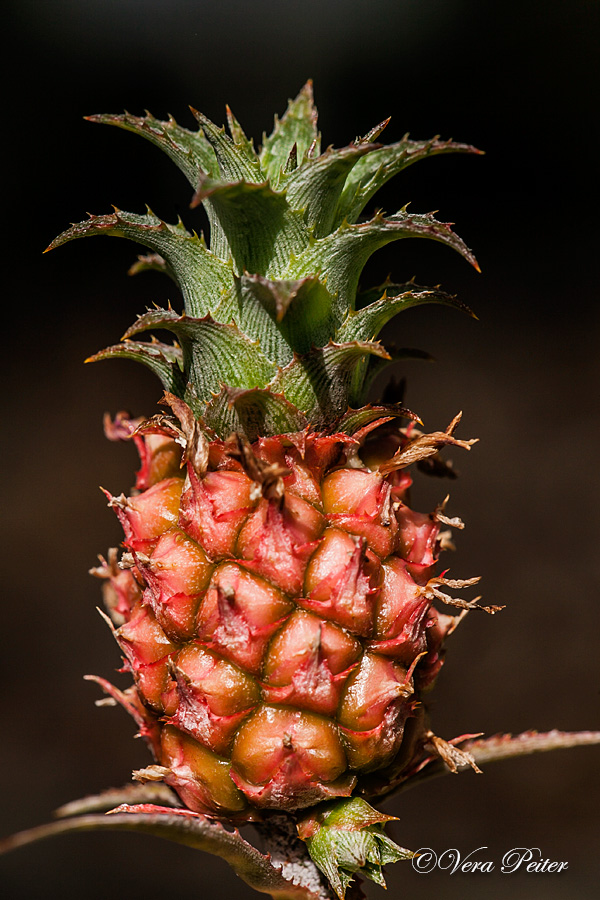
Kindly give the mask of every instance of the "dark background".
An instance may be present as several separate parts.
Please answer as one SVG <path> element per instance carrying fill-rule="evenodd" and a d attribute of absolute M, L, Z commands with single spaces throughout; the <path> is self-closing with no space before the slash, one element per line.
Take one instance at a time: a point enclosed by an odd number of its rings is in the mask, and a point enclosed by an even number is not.
<path fill-rule="evenodd" d="M 130 770 L 149 761 L 124 712 L 94 708 L 97 689 L 81 680 L 87 672 L 113 677 L 118 651 L 97 613 L 98 585 L 85 574 L 98 553 L 119 541 L 119 528 L 96 486 L 118 493 L 131 485 L 134 449 L 105 442 L 100 424 L 104 410 L 153 414 L 160 387 L 144 369 L 122 362 L 83 367 L 83 358 L 117 339 L 145 305 L 177 296 L 157 275 L 124 276 L 137 248 L 124 241 L 84 241 L 42 258 L 41 250 L 70 222 L 117 206 L 140 213 L 145 202 L 170 222 L 180 213 L 192 228 L 203 223 L 186 209 L 191 195 L 185 179 L 159 151 L 131 135 L 85 123 L 85 113 L 150 110 L 192 127 L 190 103 L 221 124 L 226 101 L 256 140 L 309 76 L 313 78 L 325 145 L 341 146 L 392 114 L 386 140 L 441 134 L 485 148 L 487 156 L 432 159 L 406 172 L 378 200 L 390 212 L 410 199 L 414 211 L 438 210 L 476 252 L 484 273 L 479 277 L 459 256 L 432 242 L 406 241 L 379 252 L 369 269 L 374 282 L 388 273 L 454 290 L 479 314 L 480 322 L 438 307 L 409 311 L 387 337 L 431 351 L 437 362 L 406 365 L 409 404 L 434 431 L 463 409 L 462 436 L 482 438 L 472 453 L 453 453 L 460 481 L 417 485 L 415 504 L 426 510 L 451 489 L 450 513 L 467 520 L 451 570 L 457 578 L 481 573 L 486 601 L 508 607 L 494 619 L 472 613 L 451 640 L 447 662 L 431 702 L 435 731 L 447 738 L 465 732 L 598 728 L 598 406 L 597 221 L 599 4 L 593 0 L 504 3 L 499 0 L 317 0 L 274 2 L 111 0 L 12 0 L 3 6 L 5 31 L 2 142 L 13 158 L 4 166 L 5 284 L 3 359 L 3 566 L 2 715 L 3 833 L 35 825 L 66 800 L 128 781 Z M 415 874 L 406 862 L 388 872 L 391 897 L 529 898 L 535 890 L 548 900 L 591 898 L 598 872 L 598 748 L 584 748 L 490 766 L 482 776 L 447 777 L 392 800 L 386 808 L 401 818 L 392 831 L 404 846 L 460 849 L 497 863 L 493 875 Z M 3 858 L 0 878 L 6 900 L 204 897 L 250 897 L 254 894 L 214 858 L 147 837 L 91 834 L 66 837 Z M 499 874 L 501 855 L 515 846 L 540 848 L 543 856 L 570 865 L 562 875 Z"/>

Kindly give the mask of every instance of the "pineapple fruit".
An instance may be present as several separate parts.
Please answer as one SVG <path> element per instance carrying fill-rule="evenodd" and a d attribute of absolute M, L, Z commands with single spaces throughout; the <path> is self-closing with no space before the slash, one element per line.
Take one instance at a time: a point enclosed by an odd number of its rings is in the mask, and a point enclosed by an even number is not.
<path fill-rule="evenodd" d="M 139 782 L 165 781 L 191 812 L 236 821 L 263 821 L 275 812 L 293 816 L 308 843 L 320 828 L 312 808 L 352 810 L 351 819 L 373 829 L 386 819 L 359 798 L 385 794 L 425 751 L 442 756 L 450 767 L 468 759 L 429 731 L 421 702 L 442 666 L 445 640 L 468 608 L 489 608 L 453 595 L 478 579 L 454 579 L 438 571 L 438 553 L 451 544 L 448 528 L 463 523 L 446 515 L 443 502 L 429 515 L 409 507 L 410 466 L 444 474 L 440 450 L 449 445 L 469 449 L 475 441 L 456 438 L 457 415 L 443 432 L 423 433 L 417 415 L 397 404 L 368 404 L 365 398 L 375 374 L 410 351 L 388 352 L 376 338 L 382 327 L 400 311 L 429 302 L 468 309 L 449 293 L 408 282 L 359 289 L 360 272 L 373 252 L 391 241 L 418 236 L 447 244 L 477 268 L 475 257 L 447 223 L 403 209 L 392 215 L 362 213 L 379 188 L 413 162 L 442 153 L 478 153 L 472 146 L 437 139 L 380 144 L 385 121 L 343 149 L 321 148 L 310 82 L 289 105 L 258 153 L 228 108 L 228 134 L 195 110 L 197 132 L 148 115 L 98 115 L 90 118 L 140 134 L 166 152 L 187 177 L 210 223 L 210 239 L 162 221 L 149 210 L 143 216 L 117 210 L 72 226 L 52 243 L 53 248 L 75 238 L 106 234 L 128 238 L 148 248 L 131 271 L 158 270 L 173 278 L 183 296 L 183 310 L 149 308 L 119 342 L 91 359 L 129 358 L 147 365 L 162 381 L 164 411 L 145 420 L 122 414 L 104 424 L 109 439 L 134 440 L 142 460 L 133 491 L 108 498 L 125 531 L 122 555 L 112 549 L 93 573 L 103 579 L 106 615 L 134 684 L 124 691 L 96 679 L 134 718 L 156 762 L 133 775 Z M 153 329 L 174 333 L 174 343 L 138 337 Z M 340 895 L 348 882 L 336 882 L 330 863 L 320 861 Z M 362 873 L 381 881 L 380 866 L 368 862 Z"/>
<path fill-rule="evenodd" d="M 447 517 L 444 500 L 428 516 L 409 507 L 410 466 L 438 475 L 453 474 L 439 454 L 447 446 L 470 449 L 474 441 L 456 438 L 459 413 L 444 431 L 424 433 L 417 415 L 397 404 L 366 402 L 373 379 L 389 363 L 416 351 L 388 352 L 376 338 L 383 326 L 403 309 L 432 302 L 470 311 L 442 290 L 389 281 L 373 289 L 358 284 L 369 255 L 389 241 L 425 236 L 453 247 L 477 268 L 475 258 L 449 226 L 428 215 L 363 213 L 378 188 L 411 163 L 437 153 L 479 153 L 475 148 L 446 140 L 378 142 L 387 121 L 342 149 L 321 151 L 310 82 L 292 102 L 258 154 L 228 109 L 228 134 L 197 112 L 197 132 L 145 114 L 90 117 L 142 135 L 168 154 L 188 178 L 209 219 L 210 241 L 148 213 L 93 216 L 60 235 L 51 245 L 105 233 L 137 241 L 150 250 L 131 267 L 132 274 L 149 269 L 170 275 L 182 292 L 183 310 L 153 308 L 138 318 L 120 343 L 92 357 L 137 359 L 158 375 L 164 387 L 163 412 L 145 420 L 122 413 L 104 423 L 108 438 L 135 442 L 142 462 L 131 493 L 106 497 L 124 527 L 123 549 L 111 549 L 92 573 L 102 579 L 107 618 L 134 684 L 124 690 L 93 676 L 110 697 L 133 716 L 155 762 L 133 775 L 138 783 L 66 804 L 52 822 L 0 840 L 0 854 L 53 835 L 92 830 L 141 831 L 206 851 L 226 860 L 248 885 L 279 900 L 359 900 L 361 876 L 384 886 L 383 865 L 414 855 L 395 844 L 383 830 L 389 818 L 368 803 L 431 777 L 514 756 L 600 743 L 600 731 L 464 735 L 447 742 L 430 730 L 423 702 L 443 663 L 446 639 L 469 609 L 498 610 L 454 595 L 478 580 L 450 578 L 437 564 L 461 520 Z M 231 826 L 252 822 L 266 845 L 262 853 Z M 174 333 L 173 343 L 137 337 L 152 329 Z"/>

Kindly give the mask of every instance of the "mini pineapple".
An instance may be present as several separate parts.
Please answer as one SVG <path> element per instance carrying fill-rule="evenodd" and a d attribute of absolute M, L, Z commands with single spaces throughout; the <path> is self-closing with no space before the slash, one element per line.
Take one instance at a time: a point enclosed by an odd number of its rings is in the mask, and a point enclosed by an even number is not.
<path fill-rule="evenodd" d="M 217 855 L 251 887 L 278 900 L 361 900 L 360 878 L 385 886 L 383 865 L 416 855 L 394 843 L 383 829 L 390 818 L 367 803 L 433 776 L 519 755 L 600 743 L 598 731 L 465 735 L 445 741 L 430 729 L 422 702 L 443 664 L 446 639 L 469 609 L 498 610 L 453 595 L 479 580 L 451 578 L 437 568 L 439 553 L 452 546 L 449 530 L 463 524 L 445 513 L 446 499 L 428 516 L 409 507 L 410 466 L 438 475 L 451 474 L 438 452 L 448 446 L 469 449 L 475 441 L 456 438 L 459 413 L 442 432 L 422 433 L 417 415 L 399 405 L 365 403 L 372 380 L 388 362 L 416 351 L 389 354 L 376 338 L 384 324 L 404 309 L 430 302 L 467 310 L 454 296 L 409 282 L 360 290 L 360 273 L 371 254 L 390 240 L 426 236 L 455 248 L 477 268 L 474 257 L 446 223 L 407 211 L 361 219 L 365 207 L 384 182 L 410 164 L 431 154 L 479 151 L 450 141 L 378 143 L 387 121 L 342 149 L 321 151 L 310 82 L 291 103 L 258 154 L 228 109 L 229 135 L 197 112 L 198 132 L 147 116 L 91 116 L 142 135 L 168 153 L 186 175 L 208 215 L 211 242 L 154 216 L 115 212 L 71 227 L 50 246 L 85 236 L 110 233 L 147 246 L 130 271 L 157 270 L 171 276 L 183 294 L 183 310 L 153 308 L 140 316 L 120 343 L 92 357 L 138 359 L 160 377 L 165 410 L 149 419 L 106 418 L 105 431 L 111 440 L 133 440 L 142 461 L 131 493 L 106 496 L 124 528 L 123 550 L 111 549 L 92 573 L 101 578 L 108 620 L 134 684 L 122 691 L 103 679 L 88 675 L 133 716 L 155 762 L 134 774 L 135 783 L 70 803 L 58 810 L 54 821 L 0 840 L 0 854 L 53 835 L 92 830 L 140 831 Z M 236 826 L 251 822 L 265 844 L 263 853 L 243 837 Z M 174 333 L 173 343 L 137 338 L 152 328 Z"/>
<path fill-rule="evenodd" d="M 413 306 L 435 303 L 467 310 L 456 298 L 440 290 L 389 281 L 377 288 L 358 289 L 362 269 L 374 251 L 392 241 L 413 237 L 432 239 L 451 247 L 477 268 L 474 256 L 448 224 L 407 210 L 361 218 L 376 190 L 413 162 L 442 153 L 478 153 L 472 146 L 437 139 L 379 144 L 386 121 L 340 150 L 321 150 L 310 82 L 293 101 L 258 153 L 228 108 L 228 134 L 197 112 L 198 132 L 149 116 L 103 115 L 90 118 L 140 134 L 166 152 L 186 175 L 195 192 L 191 206 L 204 205 L 210 225 L 210 239 L 155 217 L 118 211 L 74 225 L 53 241 L 52 248 L 75 238 L 106 234 L 134 240 L 148 249 L 131 271 L 158 270 L 173 278 L 183 296 L 183 310 L 153 308 L 139 317 L 120 342 L 92 359 L 131 358 L 148 366 L 162 381 L 164 412 L 138 421 L 123 413 L 105 423 L 108 438 L 134 440 L 142 460 L 135 487 L 128 495 L 106 495 L 124 530 L 124 553 L 112 549 L 93 573 L 103 579 L 107 618 L 135 684 L 124 691 L 95 679 L 132 714 L 156 761 L 134 775 L 139 781 L 166 781 L 191 812 L 238 821 L 262 820 L 277 811 L 301 818 L 322 801 L 335 801 L 329 824 L 346 819 L 334 809 L 352 809 L 353 830 L 361 814 L 374 849 L 382 845 L 382 816 L 357 797 L 384 792 L 426 749 L 449 762 L 471 760 L 432 734 L 423 716 L 422 695 L 432 686 L 442 664 L 445 640 L 467 609 L 484 607 L 453 595 L 478 580 L 451 578 L 437 571 L 438 556 L 457 520 L 446 517 L 443 503 L 428 516 L 409 507 L 410 466 L 444 469 L 438 452 L 448 445 L 469 450 L 474 441 L 455 437 L 459 414 L 444 431 L 422 433 L 418 416 L 399 405 L 370 405 L 364 400 L 373 379 L 392 358 L 376 337 L 394 315 Z M 174 333 L 173 344 L 137 337 L 153 328 Z M 362 873 L 381 881 L 381 868 L 370 861 Z M 349 872 L 333 886 L 343 894 Z M 438 603 L 460 610 L 449 616 Z"/>

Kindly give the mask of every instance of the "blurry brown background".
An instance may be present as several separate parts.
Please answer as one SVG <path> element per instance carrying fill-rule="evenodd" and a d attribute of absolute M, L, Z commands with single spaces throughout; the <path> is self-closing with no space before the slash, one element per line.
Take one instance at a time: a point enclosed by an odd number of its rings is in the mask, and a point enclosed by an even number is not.
<path fill-rule="evenodd" d="M 128 781 L 130 770 L 149 761 L 124 712 L 93 707 L 99 691 L 81 677 L 90 672 L 113 678 L 119 652 L 96 612 L 99 585 L 85 574 L 99 553 L 119 541 L 119 529 L 97 486 L 127 491 L 135 462 L 134 447 L 106 443 L 100 426 L 104 410 L 153 414 L 160 387 L 144 369 L 122 362 L 83 367 L 82 359 L 117 339 L 145 305 L 175 297 L 170 284 L 151 274 L 128 280 L 124 273 L 138 250 L 126 241 L 84 241 L 42 258 L 41 250 L 69 222 L 118 207 L 142 212 L 144 201 L 170 222 L 180 213 L 192 228 L 203 223 L 186 209 L 191 195 L 185 179 L 161 153 L 134 136 L 83 122 L 86 113 L 150 110 L 192 126 L 190 103 L 222 123 L 226 101 L 257 140 L 308 77 L 313 77 L 324 142 L 340 146 L 391 114 L 386 140 L 439 134 L 482 146 L 487 156 L 436 158 L 411 169 L 385 190 L 379 202 L 391 212 L 410 199 L 414 211 L 438 209 L 479 256 L 483 276 L 441 245 L 408 240 L 379 252 L 369 269 L 374 282 L 388 273 L 455 290 L 479 314 L 480 322 L 434 307 L 405 313 L 387 336 L 402 345 L 427 348 L 438 361 L 406 365 L 409 404 L 431 430 L 444 427 L 458 409 L 465 411 L 461 435 L 482 438 L 470 454 L 454 452 L 459 482 L 417 484 L 415 505 L 428 510 L 450 488 L 450 512 L 468 523 L 450 563 L 455 577 L 482 574 L 486 601 L 507 606 L 496 618 L 471 614 L 451 640 L 447 662 L 431 702 L 435 730 L 447 739 L 462 732 L 600 728 L 598 693 L 598 329 L 597 298 L 598 70 L 599 4 L 593 0 L 504 3 L 499 0 L 313 0 L 277 2 L 110 0 L 11 0 L 3 5 L 9 68 L 4 81 L 2 142 L 14 157 L 5 178 L 4 222 L 8 229 L 3 354 L 3 566 L 2 715 L 3 833 L 39 823 L 64 801 Z M 591 897 L 598 875 L 599 750 L 591 747 L 489 766 L 483 776 L 448 777 L 394 799 L 386 808 L 400 817 L 394 836 L 407 847 L 456 848 L 496 862 L 494 874 L 417 874 L 405 863 L 388 872 L 391 897 L 493 898 L 567 900 Z M 249 899 L 254 894 L 213 858 L 148 837 L 87 834 L 63 838 L 16 853 L 0 862 L 0 880 L 6 900 L 204 897 Z M 500 874 L 501 855 L 516 846 L 540 848 L 543 856 L 570 864 L 561 875 Z"/>

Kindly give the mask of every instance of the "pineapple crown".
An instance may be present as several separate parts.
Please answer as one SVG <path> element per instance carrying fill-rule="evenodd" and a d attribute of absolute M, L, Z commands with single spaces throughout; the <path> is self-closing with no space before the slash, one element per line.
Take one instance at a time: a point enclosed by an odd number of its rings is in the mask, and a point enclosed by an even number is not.
<path fill-rule="evenodd" d="M 75 224 L 58 236 L 48 250 L 76 238 L 105 234 L 127 238 L 145 246 L 152 253 L 138 258 L 130 273 L 153 269 L 171 276 L 182 292 L 184 312 L 155 308 L 141 315 L 118 343 L 91 357 L 92 361 L 109 358 L 131 358 L 149 367 L 160 379 L 166 391 L 184 400 L 209 435 L 225 437 L 234 430 L 252 440 L 261 435 L 297 432 L 309 427 L 350 433 L 383 415 L 406 414 L 406 410 L 362 405 L 374 376 L 389 362 L 412 353 L 404 350 L 392 356 L 376 338 L 383 326 L 403 309 L 432 302 L 471 311 L 454 297 L 440 290 L 390 282 L 368 290 L 359 290 L 359 277 L 372 252 L 393 241 L 409 237 L 429 238 L 453 247 L 478 269 L 475 257 L 448 224 L 437 221 L 432 214 L 410 214 L 405 207 L 391 216 L 378 211 L 366 221 L 360 219 L 367 203 L 389 179 L 416 161 L 443 153 L 480 153 L 475 147 L 447 140 L 412 141 L 407 135 L 393 145 L 377 142 L 389 119 L 340 150 L 329 147 L 322 153 L 310 80 L 286 109 L 258 153 L 227 107 L 228 134 L 194 109 L 200 128 L 195 132 L 182 127 L 171 117 L 163 122 L 150 115 L 93 115 L 90 121 L 114 125 L 140 135 L 162 149 L 180 167 L 195 191 L 191 206 L 203 205 L 210 224 L 210 241 L 178 224 L 167 224 L 148 210 L 143 216 L 119 210 Z M 137 340 L 138 334 L 154 329 L 168 330 L 175 335 L 175 343 Z"/>

